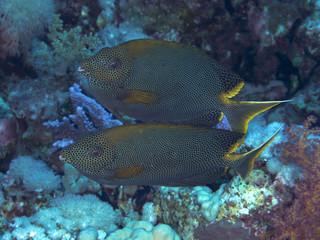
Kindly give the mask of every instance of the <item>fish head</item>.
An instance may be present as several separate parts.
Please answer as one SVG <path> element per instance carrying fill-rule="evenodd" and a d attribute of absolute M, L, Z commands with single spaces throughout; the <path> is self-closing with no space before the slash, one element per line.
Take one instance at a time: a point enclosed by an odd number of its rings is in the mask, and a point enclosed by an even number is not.
<path fill-rule="evenodd" d="M 68 163 L 72 165 L 83 174 L 88 177 L 92 179 L 96 179 L 100 176 L 108 177 L 112 178 L 114 174 L 115 156 L 115 148 L 113 144 L 106 138 L 104 132 L 100 132 L 98 133 L 88 134 L 83 137 L 78 141 L 70 145 L 62 150 L 60 154 L 59 159 L 64 162 Z"/>
<path fill-rule="evenodd" d="M 126 50 L 119 46 L 115 46 L 117 47 L 109 48 L 107 47 L 100 50 L 94 55 L 84 61 L 78 69 L 78 72 L 83 75 L 88 79 L 89 85 L 93 90 L 98 88 L 102 88 L 106 85 L 115 85 L 117 86 L 123 82 L 127 79 L 131 71 L 132 67 L 132 59 Z"/>

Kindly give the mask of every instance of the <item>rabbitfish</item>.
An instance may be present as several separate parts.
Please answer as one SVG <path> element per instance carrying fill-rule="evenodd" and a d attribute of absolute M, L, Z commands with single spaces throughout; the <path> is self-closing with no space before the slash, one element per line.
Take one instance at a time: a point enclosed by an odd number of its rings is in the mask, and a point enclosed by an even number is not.
<path fill-rule="evenodd" d="M 138 124 L 111 128 L 84 136 L 77 142 L 63 149 L 60 155 L 60 160 L 70 163 L 84 175 L 102 184 L 121 185 L 154 185 L 177 186 L 192 186 L 209 184 L 226 172 L 227 168 L 232 168 L 243 178 L 250 174 L 255 159 L 274 138 L 279 130 L 265 143 L 259 147 L 247 153 L 241 154 L 232 153 L 237 145 L 237 141 L 243 137 L 242 133 L 223 130 L 181 125 L 159 124 Z"/>
<path fill-rule="evenodd" d="M 127 42 L 112 48 L 103 48 L 96 54 L 83 62 L 78 71 L 88 78 L 89 87 L 97 101 L 110 111 L 118 118 L 123 121 L 125 115 L 147 122 L 179 123 L 210 127 L 215 126 L 222 118 L 222 113 L 226 116 L 232 130 L 242 133 L 246 133 L 248 122 L 256 115 L 280 103 L 281 101 L 252 102 L 234 101 L 230 99 L 239 92 L 245 82 L 236 74 L 220 65 L 212 58 L 205 53 L 196 48 L 182 44 L 166 41 L 146 39 L 140 39 Z"/>

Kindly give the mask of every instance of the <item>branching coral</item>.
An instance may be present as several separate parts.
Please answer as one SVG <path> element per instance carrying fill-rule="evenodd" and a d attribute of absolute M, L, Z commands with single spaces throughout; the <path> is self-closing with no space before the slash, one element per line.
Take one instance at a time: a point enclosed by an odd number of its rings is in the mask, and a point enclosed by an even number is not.
<path fill-rule="evenodd" d="M 55 129 L 57 138 L 63 138 L 62 140 L 54 143 L 55 150 L 65 147 L 73 142 L 74 139 L 87 132 L 105 129 L 123 124 L 118 120 L 112 119 L 112 114 L 107 112 L 104 108 L 93 99 L 81 93 L 81 89 L 78 84 L 74 84 L 70 89 L 69 87 L 70 97 L 75 114 L 70 115 L 67 117 L 63 117 L 62 122 L 57 121 L 59 120 L 45 122 L 44 124 L 46 127 Z"/>
<path fill-rule="evenodd" d="M 92 51 L 102 44 L 100 40 L 96 34 L 94 35 L 91 33 L 88 35 L 83 34 L 80 26 L 73 28 L 69 30 L 63 30 L 63 23 L 59 16 L 60 15 L 54 15 L 52 24 L 50 25 L 49 30 L 48 38 L 51 43 L 51 47 L 44 42 L 35 41 L 33 45 L 33 50 L 30 57 L 29 61 L 35 66 L 40 74 L 48 74 L 65 75 L 69 67 L 72 67 L 75 62 L 82 59 L 90 56 Z"/>

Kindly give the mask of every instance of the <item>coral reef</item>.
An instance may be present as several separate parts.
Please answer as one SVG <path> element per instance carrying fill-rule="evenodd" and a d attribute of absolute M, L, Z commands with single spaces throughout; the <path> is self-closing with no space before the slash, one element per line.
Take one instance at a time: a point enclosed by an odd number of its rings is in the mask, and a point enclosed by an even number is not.
<path fill-rule="evenodd" d="M 316 239 L 320 238 L 320 226 L 316 223 L 320 221 L 318 213 L 319 199 L 320 190 L 318 182 L 320 181 L 320 128 L 312 128 L 312 125 L 316 123 L 316 119 L 314 117 L 310 116 L 304 123 L 303 127 L 292 126 L 286 130 L 289 137 L 292 141 L 287 143 L 278 150 L 280 150 L 281 158 L 286 162 L 293 162 L 300 167 L 303 168 L 303 179 L 294 185 L 294 191 L 295 197 L 290 205 L 282 206 L 282 209 L 278 209 L 278 213 L 273 215 L 271 218 L 272 228 L 273 235 L 281 239 L 285 238 L 294 239 Z M 286 224 L 290 221 L 290 225 Z"/>
<path fill-rule="evenodd" d="M 154 225 L 155 225 L 157 221 L 157 217 L 156 217 L 154 204 L 150 202 L 148 202 L 144 204 L 142 214 L 143 212 L 142 219 L 144 221 L 149 222 Z"/>
<path fill-rule="evenodd" d="M 93 226 L 97 229 L 103 229 L 106 231 L 113 231 L 117 228 L 114 224 L 116 216 L 111 206 L 108 204 L 99 200 L 95 195 L 86 195 L 82 196 L 78 195 L 66 195 L 66 196 L 54 199 L 50 203 L 51 207 L 44 209 L 40 209 L 36 214 L 29 217 L 24 217 L 14 218 L 12 224 L 11 222 L 10 227 L 15 229 L 10 233 L 6 233 L 3 237 L 3 239 L 12 239 L 9 237 L 20 239 L 32 237 L 34 239 L 62 239 L 68 235 L 68 232 L 75 228 L 83 230 Z M 51 236 L 49 237 L 43 237 L 45 236 Z"/>
<path fill-rule="evenodd" d="M 124 218 L 119 210 L 114 210 L 111 205 L 102 201 L 95 195 L 86 194 L 82 195 L 67 194 L 63 196 L 48 197 L 33 204 L 33 211 L 27 214 L 23 213 L 17 217 L 17 206 L 12 206 L 12 202 L 6 203 L 6 199 L 1 199 L 1 203 L 5 203 L 4 208 L 4 214 L 9 211 L 14 212 L 9 221 L 5 223 L 5 232 L 1 239 L 54 239 L 126 239 L 129 237 L 144 237 L 144 239 L 163 239 L 176 240 L 180 239 L 170 226 L 163 224 L 158 224 L 153 227 L 155 217 L 152 205 L 147 203 L 145 208 L 144 215 L 151 221 L 139 221 L 141 217 L 138 213 L 133 211 L 129 200 L 127 208 L 130 209 L 131 213 L 127 212 Z"/>
<path fill-rule="evenodd" d="M 320 239 L 319 219 L 320 171 L 319 99 L 320 51 L 319 38 L 320 0 L 268 0 L 233 1 L 187 0 L 179 1 L 139 0 L 57 1 L 47 0 L 0 0 L 0 226 L 0 239 L 124 239 L 128 238 L 171 239 Z M 60 149 L 68 145 L 87 132 L 116 126 L 122 124 L 91 98 L 85 81 L 76 72 L 78 63 L 103 47 L 111 47 L 136 38 L 152 38 L 176 41 L 200 48 L 243 77 L 246 82 L 240 93 L 235 97 L 239 100 L 270 100 L 289 99 L 293 100 L 251 121 L 245 142 L 238 151 L 247 151 L 259 145 L 284 123 L 289 123 L 257 160 L 250 176 L 244 181 L 232 171 L 228 171 L 226 176 L 205 187 L 185 188 L 148 187 L 144 186 L 103 186 L 85 177 L 69 164 L 62 165 L 57 156 Z M 219 127 L 229 128 L 226 122 Z M 80 82 L 81 87 L 73 82 Z"/>
<path fill-rule="evenodd" d="M 154 199 L 156 212 L 159 221 L 168 224 L 175 230 L 179 233 L 182 239 L 193 239 L 194 235 L 194 230 L 199 224 L 200 217 L 201 215 L 200 210 L 200 206 L 196 204 L 196 197 L 189 188 L 175 188 L 161 187 L 159 191 L 155 195 Z M 174 209 L 174 211 L 171 210 Z"/>
<path fill-rule="evenodd" d="M 156 193 L 154 198 L 156 213 L 161 222 L 168 224 L 175 230 L 176 230 L 183 239 L 194 239 L 194 231 L 200 224 L 204 225 L 215 220 L 219 211 L 221 203 L 221 196 L 224 190 L 224 185 L 222 185 L 219 190 L 213 193 L 211 189 L 207 187 L 196 187 L 192 188 L 180 187 L 161 187 Z"/>
<path fill-rule="evenodd" d="M 35 154 L 36 158 L 46 159 L 47 155 L 46 151 L 52 142 L 50 132 L 43 125 L 44 122 L 58 118 L 60 111 L 66 111 L 66 104 L 68 100 L 68 94 L 64 92 L 64 88 L 57 83 L 55 83 L 53 77 L 47 77 L 45 78 L 22 80 L 16 84 L 11 83 L 8 85 L 6 90 L 7 94 L 7 99 L 12 113 L 17 122 L 16 139 L 17 141 L 15 149 L 22 155 L 26 155 Z"/>
<path fill-rule="evenodd" d="M 21 80 L 19 84 L 9 86 L 9 91 L 8 100 L 10 107 L 14 114 L 18 118 L 24 118 L 28 119 L 28 126 L 34 125 L 36 121 L 42 120 L 43 121 L 51 119 L 58 117 L 58 106 L 63 104 L 67 100 L 67 95 L 63 93 L 58 90 L 54 91 L 53 86 L 48 86 L 53 79 L 51 78 L 44 78 L 40 79 Z"/>
<path fill-rule="evenodd" d="M 216 192 L 212 193 L 211 189 L 206 187 L 195 187 L 193 192 L 197 197 L 197 203 L 201 205 L 201 209 L 200 210 L 202 214 L 203 217 L 209 222 L 215 221 L 217 217 L 221 206 L 222 201 L 221 200 L 221 196 L 224 191 L 224 189 L 225 185 L 223 184 Z"/>
<path fill-rule="evenodd" d="M 76 169 L 70 164 L 66 163 L 64 165 L 64 176 L 62 176 L 62 182 L 66 192 L 69 193 L 75 193 L 73 194 L 80 193 L 89 192 L 96 193 L 101 190 L 101 188 L 100 184 L 94 181 L 89 179 L 83 175 Z"/>

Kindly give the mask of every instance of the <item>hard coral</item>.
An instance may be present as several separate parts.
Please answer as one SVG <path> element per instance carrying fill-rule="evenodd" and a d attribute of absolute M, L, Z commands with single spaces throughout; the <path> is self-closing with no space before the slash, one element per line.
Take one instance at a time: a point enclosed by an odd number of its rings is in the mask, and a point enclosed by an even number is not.
<path fill-rule="evenodd" d="M 178 232 L 181 237 L 186 240 L 194 239 L 194 229 L 199 226 L 199 221 L 206 222 L 201 216 L 200 207 L 197 203 L 197 196 L 193 193 L 191 188 L 183 187 L 179 188 L 167 187 L 162 187 L 157 192 L 154 199 L 155 206 L 155 210 L 158 217 L 158 221 L 169 225 L 177 232 Z M 208 203 L 210 199 L 210 196 L 208 196 Z"/>
<path fill-rule="evenodd" d="M 72 143 L 73 143 L 73 140 L 87 132 L 100 130 L 116 126 L 123 125 L 119 120 L 112 119 L 113 115 L 109 113 L 98 103 L 93 99 L 87 96 L 81 92 L 81 88 L 78 84 L 74 84 L 73 86 L 69 88 L 70 97 L 72 104 L 73 109 L 75 113 L 67 117 L 63 117 L 62 122 L 57 121 L 59 120 L 44 122 L 46 123 L 42 124 L 48 128 L 52 128 L 57 132 L 56 137 L 63 140 L 57 141 L 53 144 L 54 147 L 53 152 L 60 148 L 63 148 Z"/>

